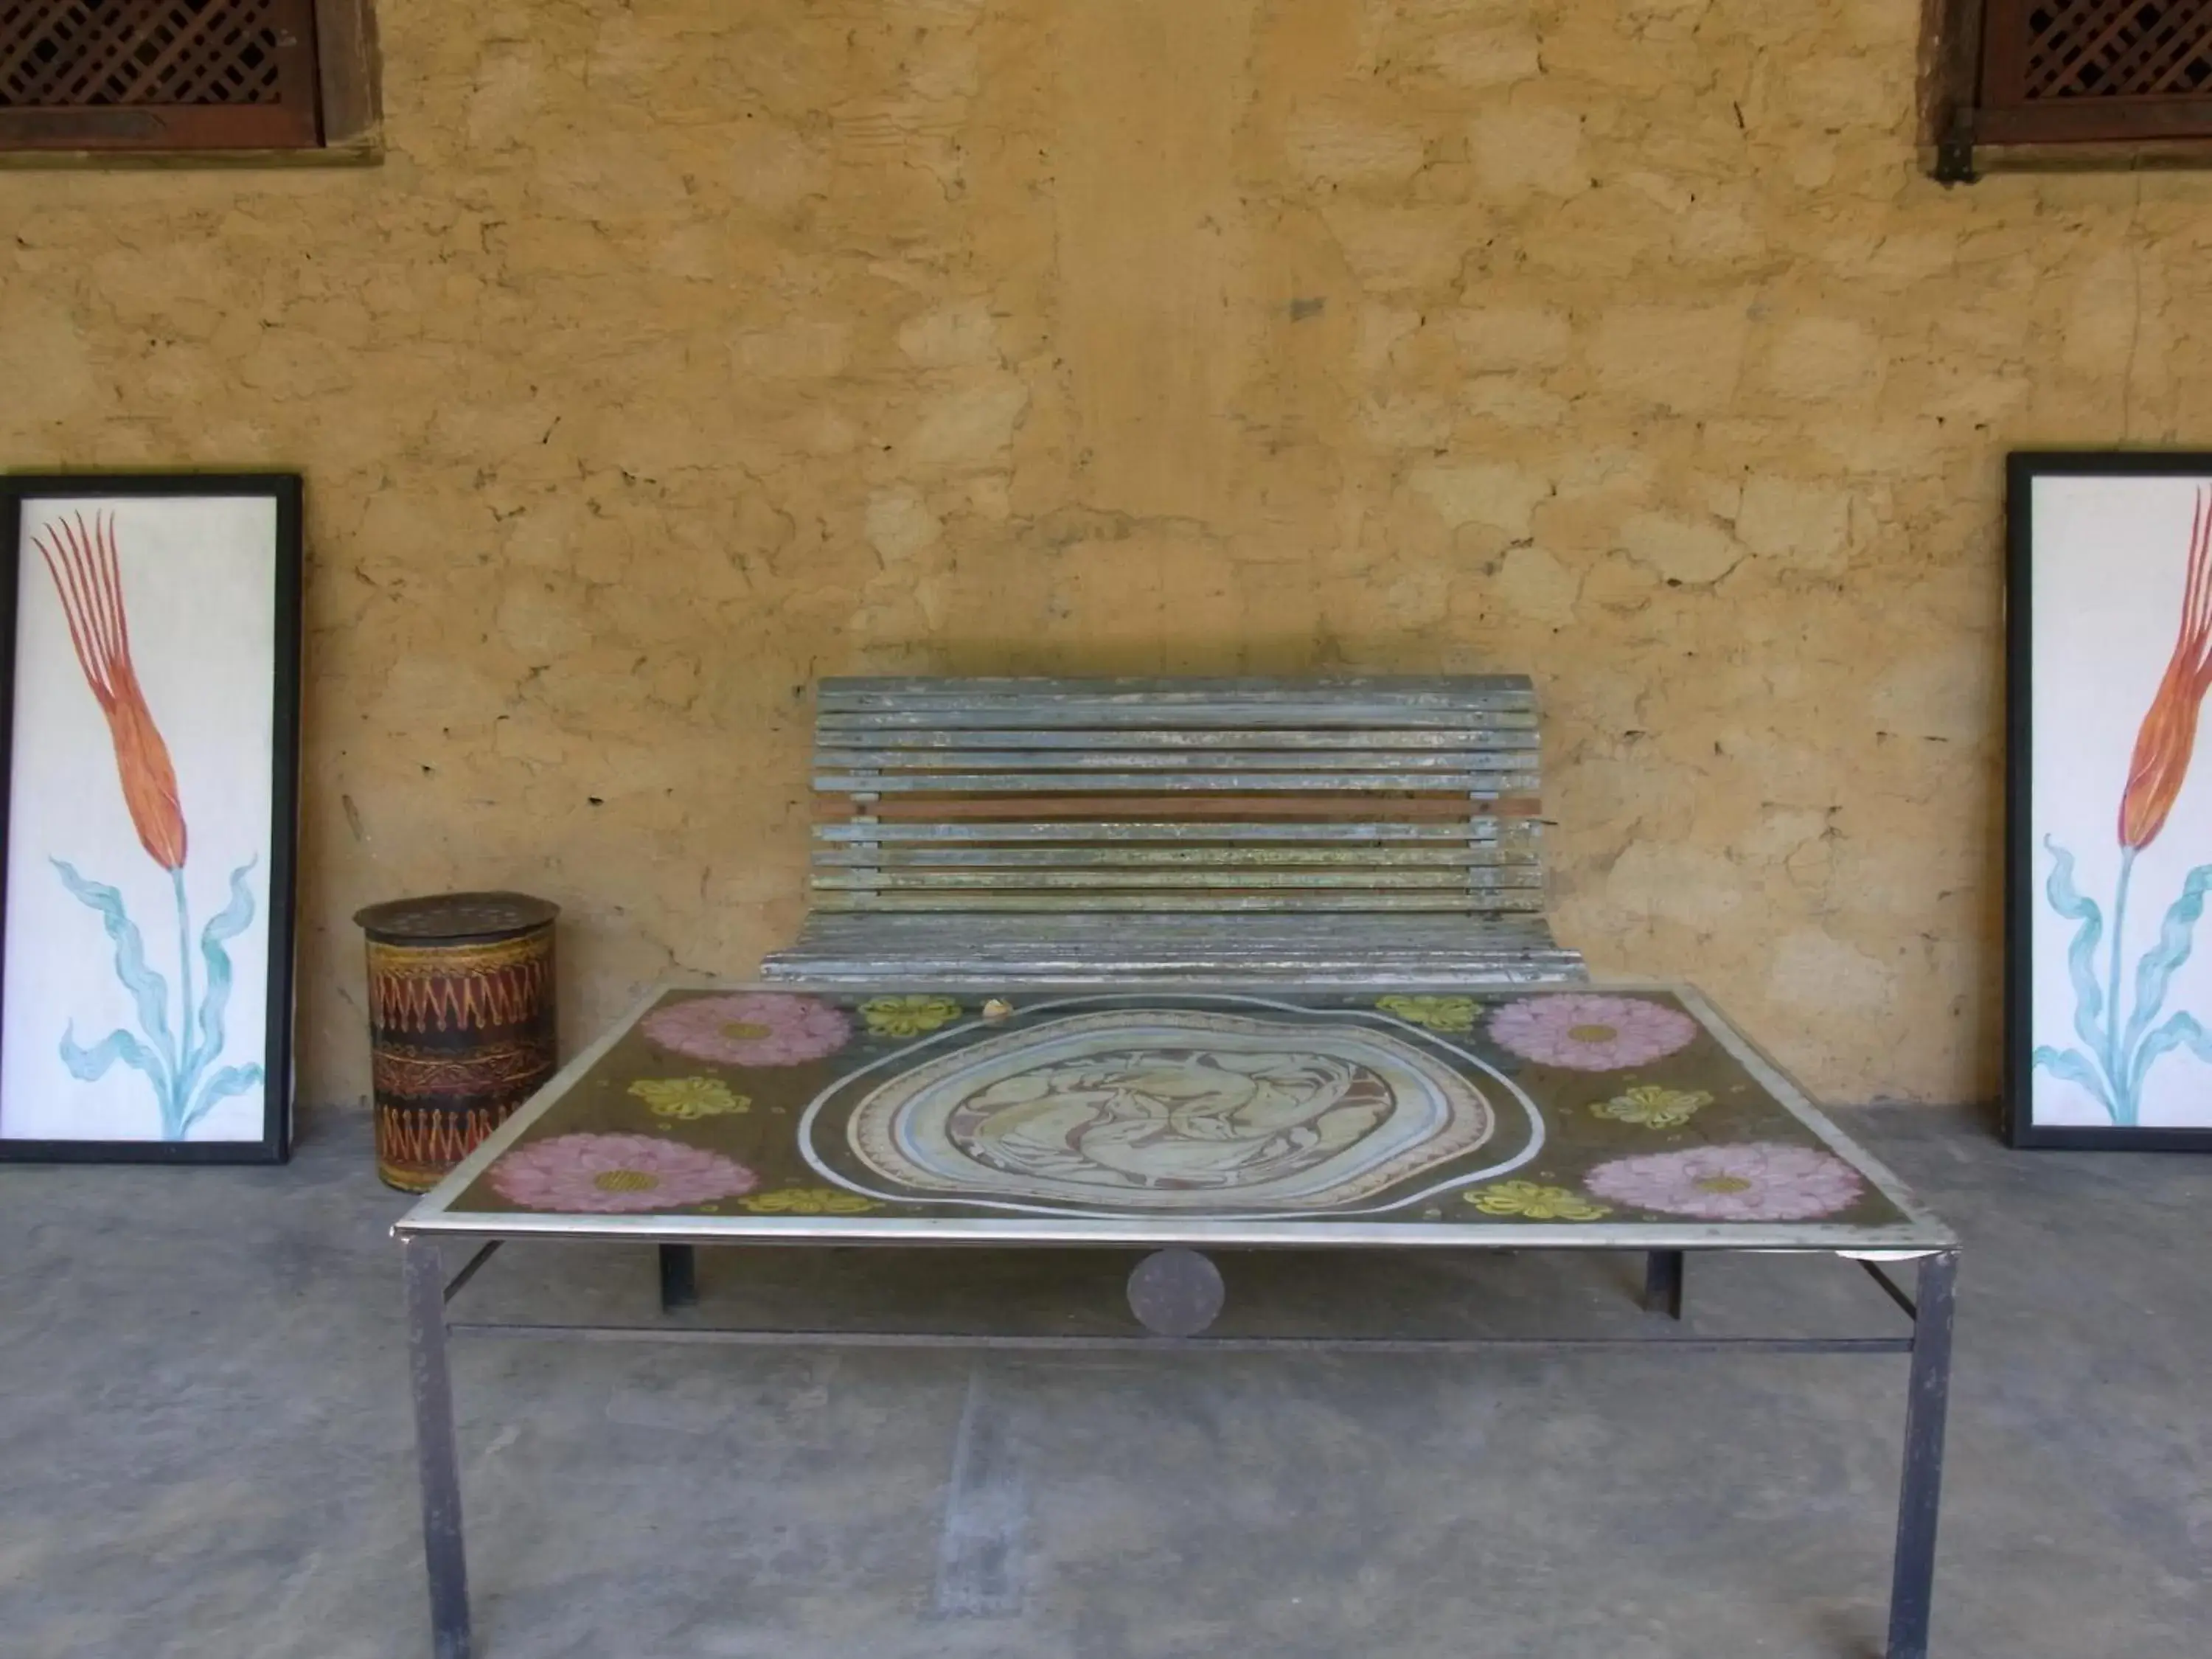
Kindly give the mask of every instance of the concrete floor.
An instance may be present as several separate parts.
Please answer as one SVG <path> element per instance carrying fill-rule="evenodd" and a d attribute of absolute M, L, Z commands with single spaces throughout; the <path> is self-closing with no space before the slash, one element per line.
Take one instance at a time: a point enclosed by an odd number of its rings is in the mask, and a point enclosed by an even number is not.
<path fill-rule="evenodd" d="M 559 1346 L 476 1340 L 456 1352 L 465 1489 L 481 1659 L 1346 1659 L 1873 1658 L 1882 1632 L 1905 1362 L 1896 1358 L 1103 1358 Z M 359 1116 L 318 1121 L 289 1169 L 0 1170 L 0 1655 L 412 1659 L 428 1650 L 395 1258 L 383 1230 L 404 1203 L 374 1182 Z M 2212 1167 L 2186 1156 L 2010 1154 L 1970 1115 L 1894 1108 L 1844 1115 L 1967 1240 L 1935 1646 L 1938 1659 L 2194 1659 L 2212 1652 Z M 1232 1317 L 1493 1328 L 1632 1328 L 1634 1261 L 1233 1258 Z M 703 1317 L 820 1318 L 823 1302 L 885 1318 L 1075 1306 L 1112 1317 L 1127 1258 L 721 1254 L 705 1258 Z M 1754 1258 L 1692 1266 L 1693 1327 L 1890 1329 L 1897 1316 L 1866 1279 L 1842 1264 Z M 651 1252 L 509 1246 L 459 1304 L 521 1316 L 652 1316 Z"/>

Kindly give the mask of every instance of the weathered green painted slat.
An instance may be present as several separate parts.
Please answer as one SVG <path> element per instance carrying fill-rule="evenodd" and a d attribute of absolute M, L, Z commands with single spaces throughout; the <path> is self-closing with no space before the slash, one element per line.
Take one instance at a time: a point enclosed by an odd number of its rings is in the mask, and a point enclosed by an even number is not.
<path fill-rule="evenodd" d="M 1064 678 L 1039 676 L 828 676 L 818 681 L 818 695 L 827 699 L 852 696 L 893 696 L 915 699 L 1011 696 L 1024 700 L 1065 696 L 1137 697 L 1150 701 L 1221 695 L 1250 696 L 1272 702 L 1320 694 L 1454 697 L 1479 696 L 1499 690 L 1529 690 L 1532 680 L 1525 674 L 1363 675 L 1359 674 L 1320 674 L 1306 676 L 1111 676 Z"/>
<path fill-rule="evenodd" d="M 978 914 L 949 933 L 941 915 L 818 914 L 807 923 L 803 938 L 840 948 L 854 942 L 875 938 L 915 946 L 950 940 L 988 952 L 1046 948 L 1085 951 L 1125 940 L 1149 950 L 1167 945 L 1181 950 L 1221 940 L 1239 950 L 1271 951 L 1302 946 L 1343 953 L 1383 948 L 1434 956 L 1468 947 L 1486 951 L 1550 941 L 1546 923 L 1539 914 L 1468 917 L 1413 914 L 1389 919 L 1382 927 L 1358 913 L 1250 912 L 1216 917 L 1155 914 L 1088 915 L 1078 912 L 1042 916 Z"/>
<path fill-rule="evenodd" d="M 939 871 L 829 872 L 816 874 L 812 883 L 817 891 L 871 890 L 887 892 L 1031 891 L 1079 894 L 1119 890 L 1249 890 L 1288 892 L 1334 890 L 1374 891 L 1437 890 L 1465 894 L 1479 884 L 1464 871 L 1374 871 L 1302 872 L 1256 870 L 1174 871 Z M 1500 889 L 1522 884 L 1489 884 Z"/>
<path fill-rule="evenodd" d="M 864 983 L 895 977 L 1007 986 L 1147 977 L 1253 978 L 1377 986 L 1435 981 L 1499 984 L 1582 978 L 1580 957 L 1556 945 L 1542 916 L 1541 821 L 1498 816 L 1488 802 L 1540 788 L 1534 689 L 1526 676 L 1085 680 L 875 678 L 827 680 L 818 689 L 815 787 L 901 821 L 861 817 L 815 827 L 814 908 L 799 944 L 765 964 L 770 976 Z M 1244 823 L 1167 821 L 1182 805 L 1235 811 L 1235 794 L 1255 796 Z M 963 814 L 1007 809 L 1021 822 Z"/>
<path fill-rule="evenodd" d="M 1256 847 L 1220 844 L 1184 848 L 1115 845 L 1079 848 L 829 847 L 816 849 L 811 860 L 817 868 L 881 867 L 896 869 L 968 868 L 1099 870 L 1133 867 L 1340 867 L 1356 869 L 1455 868 L 1540 868 L 1534 850 L 1516 852 L 1494 848 L 1437 846 L 1340 848 L 1317 845 Z"/>
<path fill-rule="evenodd" d="M 1095 679 L 956 678 L 830 678 L 818 684 L 816 705 L 818 713 L 872 712 L 884 709 L 940 711 L 1014 706 L 1025 721 L 1042 711 L 1089 708 L 1134 709 L 1150 724 L 1174 724 L 1171 716 L 1219 708 L 1255 708 L 1267 723 L 1300 722 L 1310 710 L 1322 710 L 1323 723 L 1373 720 L 1394 710 L 1454 711 L 1533 707 L 1534 686 L 1526 676 L 1401 678 Z"/>
<path fill-rule="evenodd" d="M 1248 727 L 1279 713 L 1283 726 L 1309 730 L 1416 729 L 1467 731 L 1483 729 L 1486 720 L 1526 726 L 1534 705 L 1504 707 L 1494 711 L 1396 705 L 1361 710 L 1316 703 L 1279 711 L 1249 703 L 1187 705 L 1167 708 L 1107 703 L 1044 705 L 1015 711 L 1004 705 L 931 707 L 893 706 L 877 709 L 838 711 L 831 729 L 854 730 L 868 726 L 885 729 L 1131 728 L 1146 730 L 1205 730 L 1220 726 Z"/>
<path fill-rule="evenodd" d="M 979 748 L 1066 748 L 1138 750 L 1227 748 L 1285 751 L 1310 750 L 1365 752 L 1428 751 L 1468 748 L 1534 750 L 1539 745 L 1534 714 L 1529 714 L 1499 717 L 1460 726 L 1423 729 L 1319 730 L 1308 728 L 1212 727 L 1179 729 L 1127 727 L 995 729 L 883 726 L 861 717 L 825 715 L 817 723 L 816 741 L 823 749 L 891 747 L 904 750 Z"/>
<path fill-rule="evenodd" d="M 1390 822 L 1340 823 L 1107 821 L 912 823 L 849 822 L 816 823 L 811 831 L 816 840 L 833 843 L 1163 842 L 1294 843 L 1316 842 L 1362 843 L 1418 842 L 1478 844 L 1536 835 L 1539 820 L 1474 816 L 1465 823 Z"/>
<path fill-rule="evenodd" d="M 1474 908 L 1465 892 L 1374 894 L 1301 893 L 1296 896 L 1237 896 L 1162 893 L 1135 895 L 1091 893 L 1079 897 L 984 893 L 869 895 L 840 892 L 818 893 L 816 908 L 825 910 L 867 910 L 955 913 L 988 911 L 1052 913 L 1075 909 L 1087 913 L 1188 911 L 1194 912 L 1271 911 L 1286 914 L 1326 911 L 1380 913 L 1401 911 L 1468 912 Z M 1541 909 L 1540 893 L 1504 894 L 1483 896 L 1482 910 Z"/>
<path fill-rule="evenodd" d="M 1294 772 L 1363 775 L 1369 787 L 1386 787 L 1392 778 L 1492 772 L 1533 773 L 1535 757 L 1532 750 L 1396 753 L 1224 750 L 1136 751 L 1043 751 L 1019 750 L 825 750 L 815 753 L 814 766 L 825 773 L 868 770 L 1003 771 L 1032 774 L 1144 771 L 1170 776 L 1213 772 Z"/>
<path fill-rule="evenodd" d="M 1573 981 L 1584 977 L 1578 955 L 1555 944 L 1540 913 L 1487 916 L 1403 912 L 1389 915 L 1317 913 L 966 915 L 815 911 L 798 943 L 763 965 L 769 978 L 866 986 L 896 980 L 980 988 L 1001 994 L 1018 988 L 1161 979 L 1273 981 L 1313 988 L 1334 983 L 1376 992 L 1400 984 L 1506 985 Z"/>
<path fill-rule="evenodd" d="M 1534 772 L 1425 774 L 1398 782 L 1373 773 L 1275 772 L 1232 772 L 1175 775 L 1103 772 L 1043 773 L 818 774 L 812 781 L 817 792 L 842 795 L 912 792 L 946 793 L 1087 793 L 1102 790 L 1185 793 L 1232 792 L 1238 793 L 1408 791 L 1464 793 L 1478 798 L 1534 793 L 1540 781 Z"/>

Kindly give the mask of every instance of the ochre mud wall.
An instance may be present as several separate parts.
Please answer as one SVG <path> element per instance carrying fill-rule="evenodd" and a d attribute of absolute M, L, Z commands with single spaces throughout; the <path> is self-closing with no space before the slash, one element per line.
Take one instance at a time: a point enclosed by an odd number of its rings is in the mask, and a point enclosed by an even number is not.
<path fill-rule="evenodd" d="M 1948 1100 L 1994 1092 L 1999 884 L 2000 454 L 2018 443 L 2204 439 L 2212 185 L 2190 175 L 2005 179 L 1945 192 L 1913 167 L 1914 0 L 674 0 L 463 6 L 384 0 L 388 160 L 377 169 L 0 173 L 0 451 L 8 465 L 289 466 L 309 478 L 310 621 L 301 983 L 304 1096 L 342 1102 L 367 1086 L 356 904 L 451 885 L 514 884 L 561 902 L 569 1046 L 658 975 L 746 969 L 801 914 L 809 683 L 833 672 L 1534 671 L 1547 694 L 1559 931 L 1602 969 L 1696 977 L 1826 1096 Z"/>

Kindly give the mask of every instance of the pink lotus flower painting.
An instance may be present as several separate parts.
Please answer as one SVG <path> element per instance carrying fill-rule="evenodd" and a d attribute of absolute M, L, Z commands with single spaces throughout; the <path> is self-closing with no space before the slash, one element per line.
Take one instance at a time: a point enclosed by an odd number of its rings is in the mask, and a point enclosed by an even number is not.
<path fill-rule="evenodd" d="M 653 1012 L 642 1024 L 647 1036 L 661 1047 L 694 1059 L 736 1066 L 757 1067 L 799 1065 L 836 1053 L 852 1039 L 852 1024 L 846 1012 L 811 996 L 777 993 L 744 993 L 687 999 Z"/>
<path fill-rule="evenodd" d="M 574 1133 L 520 1146 L 496 1159 L 487 1174 L 491 1186 L 510 1202 L 528 1209 L 572 1213 L 648 1212 L 671 1210 L 746 1194 L 760 1184 L 757 1174 L 742 1164 L 714 1152 L 646 1134 Z"/>
<path fill-rule="evenodd" d="M 1846 1161 L 1822 1149 L 1784 1144 L 1757 1143 L 1638 1155 L 1603 1163 L 1589 1171 L 1583 1184 L 1589 1192 L 1614 1204 L 1668 1214 L 1717 1221 L 1803 1221 L 1833 1215 L 1857 1202 L 1866 1190 L 1863 1177 Z"/>
<path fill-rule="evenodd" d="M 1499 1044 L 1527 1059 L 1569 1069 L 1595 1072 L 1625 1069 L 1663 1058 L 1686 1047 L 1696 1036 L 1697 1024 L 1685 1013 L 1656 1002 L 1626 996 L 1570 993 L 1529 997 L 1507 1004 L 1489 1018 L 1488 1032 Z"/>

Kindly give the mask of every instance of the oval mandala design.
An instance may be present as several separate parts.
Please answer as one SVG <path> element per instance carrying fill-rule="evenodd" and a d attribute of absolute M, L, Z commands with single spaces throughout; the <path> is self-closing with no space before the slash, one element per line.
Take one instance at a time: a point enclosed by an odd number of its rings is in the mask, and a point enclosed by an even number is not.
<path fill-rule="evenodd" d="M 1225 1206 L 1321 1211 L 1356 1202 L 1481 1146 L 1496 1132 L 1496 1114 L 1474 1082 L 1442 1060 L 1383 1030 L 1192 1011 L 1122 1010 L 1070 1017 L 978 1041 L 883 1082 L 859 1101 L 846 1123 L 850 1152 L 884 1181 L 911 1189 L 1147 1212 L 1218 1209 Z"/>

